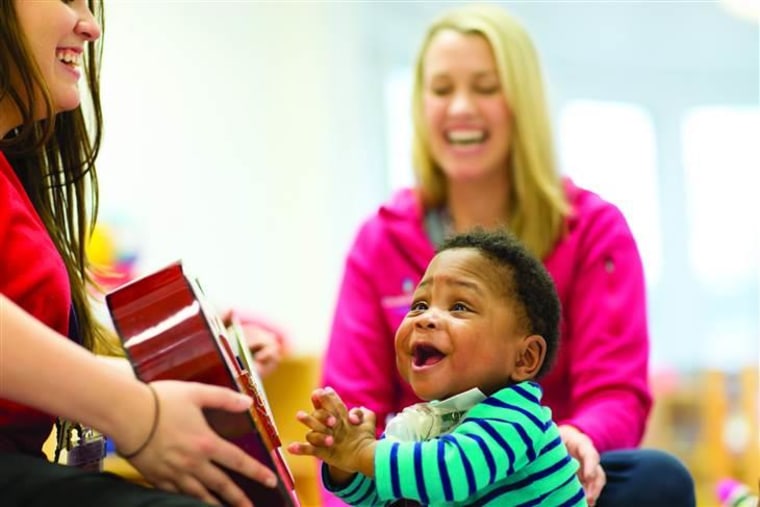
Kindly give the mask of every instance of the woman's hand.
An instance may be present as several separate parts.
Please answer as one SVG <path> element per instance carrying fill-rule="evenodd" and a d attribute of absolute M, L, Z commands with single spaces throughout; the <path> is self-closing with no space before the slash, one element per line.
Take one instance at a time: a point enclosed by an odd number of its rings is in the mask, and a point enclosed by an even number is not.
<path fill-rule="evenodd" d="M 240 329 L 246 344 L 254 361 L 257 372 L 260 377 L 265 377 L 272 373 L 279 365 L 285 353 L 285 338 L 282 333 L 273 326 L 266 324 L 260 319 L 250 316 L 240 315 L 237 311 L 230 309 L 221 314 L 222 323 L 226 326 L 236 324 Z"/>
<path fill-rule="evenodd" d="M 145 448 L 129 460 L 146 479 L 160 489 L 191 495 L 213 505 L 220 505 L 220 500 L 235 507 L 249 507 L 252 503 L 221 467 L 230 469 L 270 487 L 276 486 L 276 477 L 273 472 L 233 444 L 220 437 L 208 426 L 201 409 L 205 408 L 226 410 L 232 412 L 242 412 L 250 407 L 252 400 L 248 397 L 222 387 L 187 382 L 167 381 L 156 381 L 151 384 L 157 394 L 160 408 L 155 432 Z M 140 437 L 136 437 L 137 431 L 132 429 L 129 443 L 121 441 L 113 436 L 118 449 L 129 451 L 138 447 L 147 437 L 154 412 L 145 412 L 148 423 L 139 422 Z M 136 444 L 134 438 L 142 438 Z"/>
<path fill-rule="evenodd" d="M 275 473 L 217 434 L 207 424 L 202 409 L 215 409 L 241 413 L 251 407 L 252 398 L 223 387 L 180 381 L 156 381 L 149 386 L 139 381 L 125 368 L 117 368 L 55 332 L 0 294 L 0 321 L 3 325 L 0 371 L 4 374 L 0 389 L 2 397 L 87 425 L 112 438 L 120 452 L 133 455 L 129 460 L 147 480 L 161 489 L 185 493 L 217 505 L 222 501 L 235 507 L 249 507 L 252 503 L 220 467 L 225 467 L 271 487 L 276 485 Z"/>
<path fill-rule="evenodd" d="M 254 323 L 241 323 L 246 343 L 253 357 L 256 367 L 258 373 L 261 377 L 265 377 L 273 372 L 277 368 L 281 361 L 283 354 L 281 341 L 277 334 Z"/>
<path fill-rule="evenodd" d="M 560 425 L 559 430 L 561 437 L 567 448 L 571 456 L 579 461 L 580 465 L 578 472 L 578 476 L 584 489 L 588 503 L 590 507 L 594 506 L 606 482 L 606 475 L 600 464 L 600 458 L 599 454 L 590 438 L 573 426 L 569 425 Z"/>

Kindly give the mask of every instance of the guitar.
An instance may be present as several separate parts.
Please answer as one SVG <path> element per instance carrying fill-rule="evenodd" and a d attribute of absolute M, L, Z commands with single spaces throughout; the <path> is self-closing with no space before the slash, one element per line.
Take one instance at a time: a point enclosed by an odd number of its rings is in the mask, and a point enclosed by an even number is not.
<path fill-rule="evenodd" d="M 212 311 L 197 280 L 186 276 L 182 263 L 178 261 L 158 271 L 129 283 L 106 295 L 106 303 L 117 332 L 136 375 L 145 382 L 170 379 L 200 382 L 230 388 L 251 396 L 254 402 L 250 410 L 243 413 L 232 413 L 216 409 L 203 410 L 208 423 L 219 435 L 235 444 L 274 472 L 278 478 L 278 487 L 271 489 L 230 470 L 224 470 L 256 505 L 271 507 L 300 507 L 290 470 L 282 455 L 279 437 L 265 394 L 245 341 L 234 325 L 227 329 L 216 313 Z"/>

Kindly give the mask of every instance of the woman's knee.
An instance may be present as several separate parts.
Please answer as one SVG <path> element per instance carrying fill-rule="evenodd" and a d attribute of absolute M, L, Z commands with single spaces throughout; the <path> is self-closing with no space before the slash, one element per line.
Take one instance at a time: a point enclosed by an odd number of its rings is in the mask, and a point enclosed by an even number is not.
<path fill-rule="evenodd" d="M 637 505 L 677 507 L 692 507 L 696 506 L 694 482 L 690 473 L 680 460 L 668 453 L 653 449 L 636 449 L 602 453 L 602 465 L 607 475 L 608 480 L 600 499 L 599 505 Z"/>
<path fill-rule="evenodd" d="M 680 495 L 694 495 L 694 482 L 691 474 L 683 463 L 673 455 L 666 452 L 654 449 L 640 449 L 640 458 L 645 465 L 646 475 L 650 478 L 668 484 L 674 493 Z"/>

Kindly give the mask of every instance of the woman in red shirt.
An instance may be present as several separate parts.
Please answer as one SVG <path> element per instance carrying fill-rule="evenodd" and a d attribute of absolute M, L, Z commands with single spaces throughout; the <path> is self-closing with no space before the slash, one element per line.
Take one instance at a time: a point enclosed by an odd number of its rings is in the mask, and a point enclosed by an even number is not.
<path fill-rule="evenodd" d="M 202 408 L 242 411 L 251 405 L 251 399 L 219 387 L 170 381 L 143 384 L 87 351 L 110 352 L 115 348 L 89 311 L 86 288 L 90 280 L 84 246 L 97 212 L 97 180 L 94 162 L 99 148 L 101 125 L 97 64 L 102 21 L 102 4 L 95 0 L 46 1 L 0 0 L 0 398 L 0 468 L 0 497 L 4 507 L 40 505 L 113 506 L 197 506 L 220 501 L 240 507 L 251 504 L 219 465 L 273 486 L 274 476 L 269 470 L 235 446 L 217 436 L 204 421 Z M 39 449 L 51 430 L 52 414 L 84 423 L 112 437 L 117 447 L 156 489 L 145 488 L 109 474 L 94 473 L 48 462 Z M 85 78 L 92 106 L 92 121 L 86 122 L 80 106 L 80 76 Z"/>

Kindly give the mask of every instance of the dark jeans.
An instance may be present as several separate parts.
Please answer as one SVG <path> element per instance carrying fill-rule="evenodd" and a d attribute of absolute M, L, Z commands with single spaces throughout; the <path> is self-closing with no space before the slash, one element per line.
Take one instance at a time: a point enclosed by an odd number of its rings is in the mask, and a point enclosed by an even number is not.
<path fill-rule="evenodd" d="M 633 449 L 606 452 L 601 455 L 601 465 L 606 474 L 607 482 L 596 504 L 597 507 L 694 507 L 696 504 L 694 484 L 691 475 L 681 462 L 668 453 L 652 449 Z"/>
<path fill-rule="evenodd" d="M 165 507 L 209 507 L 206 503 L 188 497 L 147 488 L 130 482 L 113 474 L 85 472 L 77 468 L 49 463 L 45 459 L 21 454 L 0 453 L 0 506 L 5 507 Z"/>

